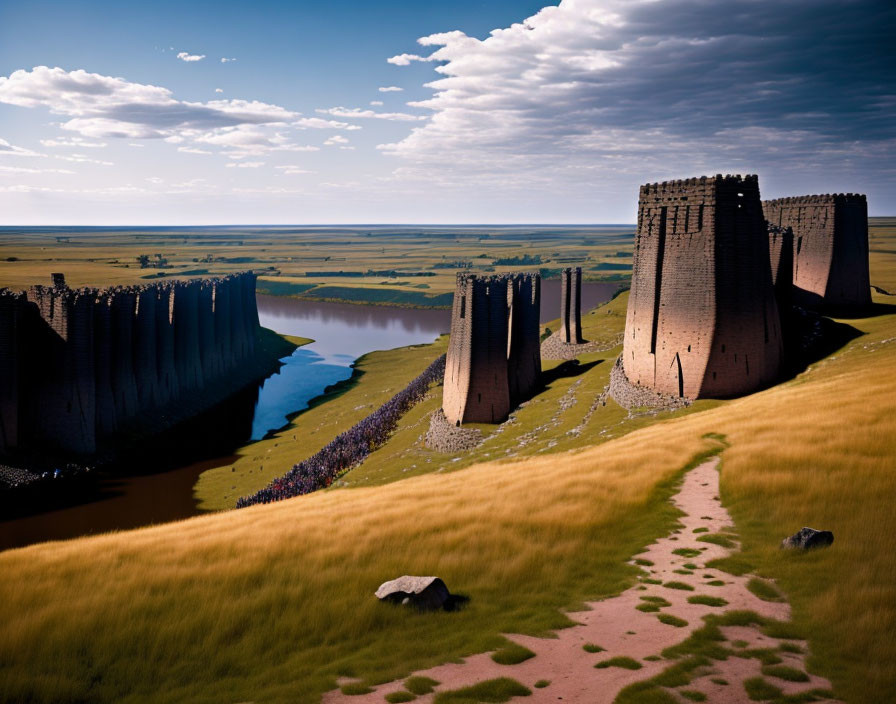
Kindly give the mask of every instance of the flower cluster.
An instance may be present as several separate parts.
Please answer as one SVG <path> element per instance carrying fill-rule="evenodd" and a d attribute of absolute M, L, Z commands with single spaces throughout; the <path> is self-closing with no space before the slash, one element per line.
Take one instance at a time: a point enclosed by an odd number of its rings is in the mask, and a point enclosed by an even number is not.
<path fill-rule="evenodd" d="M 442 355 L 404 389 L 379 408 L 347 431 L 339 435 L 313 456 L 299 463 L 283 476 L 274 480 L 269 486 L 250 496 L 239 498 L 237 509 L 260 503 L 269 503 L 309 493 L 328 486 L 340 475 L 359 464 L 373 451 L 384 444 L 392 433 L 401 417 L 424 397 L 432 383 L 443 378 L 445 367 L 445 355 Z"/>

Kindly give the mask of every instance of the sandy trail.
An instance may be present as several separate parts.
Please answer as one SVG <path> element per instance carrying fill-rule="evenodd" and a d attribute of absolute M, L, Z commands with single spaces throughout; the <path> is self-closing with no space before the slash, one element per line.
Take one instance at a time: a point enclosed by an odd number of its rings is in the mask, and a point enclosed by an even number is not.
<path fill-rule="evenodd" d="M 652 580 L 661 580 L 663 584 L 641 583 L 613 598 L 587 604 L 590 610 L 568 613 L 578 625 L 557 631 L 555 639 L 508 634 L 511 640 L 533 651 L 536 656 L 515 665 L 498 665 L 488 653 L 474 655 L 457 664 L 442 665 L 415 673 L 440 682 L 434 692 L 460 689 L 489 679 L 511 677 L 532 690 L 532 695 L 519 701 L 611 703 L 624 686 L 654 677 L 676 661 L 658 657 L 663 649 L 681 642 L 704 624 L 704 615 L 746 609 L 765 617 L 787 622 L 791 616 L 788 603 L 761 600 L 745 587 L 752 575 L 738 577 L 703 566 L 713 559 L 727 556 L 738 550 L 697 540 L 702 536 L 733 530 L 731 518 L 719 499 L 718 458 L 714 458 L 689 471 L 673 501 L 683 513 L 678 530 L 652 544 L 636 558 Z M 757 658 L 729 657 L 696 671 L 693 680 L 679 689 L 705 693 L 708 702 L 738 703 L 751 701 L 742 682 L 760 676 L 786 694 L 830 688 L 830 682 L 810 674 L 808 682 L 790 682 L 761 672 L 762 664 Z M 779 649 L 783 641 L 764 635 L 758 627 L 734 626 L 721 628 L 727 641 L 720 644 L 729 649 Z M 385 695 L 405 689 L 401 680 L 378 686 L 372 694 L 347 696 L 337 690 L 324 695 L 323 702 L 383 703 Z M 790 640 L 788 648 L 802 652 L 775 652 L 784 665 L 805 672 L 806 642 Z M 642 667 L 636 671 L 619 667 L 595 668 L 596 664 L 619 655 L 635 659 Z M 660 597 L 671 604 L 656 612 L 645 612 L 635 608 L 648 603 L 643 597 Z M 697 595 L 720 597 L 728 603 L 721 607 L 688 603 L 688 598 Z M 688 622 L 683 626 L 667 625 L 658 620 L 658 614 L 669 614 Z M 672 581 L 689 585 L 693 590 L 664 587 Z M 683 548 L 700 552 L 695 556 L 683 556 L 674 552 Z M 605 649 L 594 654 L 582 648 L 589 643 Z M 433 700 L 434 694 L 418 696 L 415 701 L 425 704 Z M 550 681 L 546 687 L 534 688 L 536 681 Z M 698 565 L 698 569 L 684 569 L 688 565 Z"/>

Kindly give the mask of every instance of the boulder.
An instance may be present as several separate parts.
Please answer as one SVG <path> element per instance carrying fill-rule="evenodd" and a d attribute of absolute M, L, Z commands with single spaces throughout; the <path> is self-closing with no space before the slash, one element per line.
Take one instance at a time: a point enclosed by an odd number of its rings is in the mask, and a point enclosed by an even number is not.
<path fill-rule="evenodd" d="M 422 610 L 434 610 L 445 608 L 451 596 L 445 584 L 440 578 L 432 576 L 405 576 L 383 583 L 377 590 L 375 594 L 380 600 L 400 604 L 411 605 Z"/>
<path fill-rule="evenodd" d="M 803 527 L 800 531 L 782 541 L 781 548 L 796 549 L 801 549 L 805 550 L 829 546 L 834 542 L 834 537 L 831 531 L 817 530 L 807 527 Z"/>

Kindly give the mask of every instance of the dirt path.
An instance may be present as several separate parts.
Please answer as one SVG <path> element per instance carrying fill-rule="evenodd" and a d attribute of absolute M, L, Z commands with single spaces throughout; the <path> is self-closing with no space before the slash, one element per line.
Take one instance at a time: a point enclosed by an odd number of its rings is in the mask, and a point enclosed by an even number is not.
<path fill-rule="evenodd" d="M 746 587 L 753 575 L 736 576 L 703 567 L 708 562 L 738 551 L 730 516 L 719 500 L 718 459 L 713 459 L 688 472 L 673 502 L 686 514 L 680 518 L 681 528 L 650 546 L 632 561 L 649 573 L 642 583 L 613 598 L 588 604 L 590 610 L 568 614 L 579 625 L 557 631 L 555 639 L 508 634 L 509 639 L 529 649 L 536 655 L 515 665 L 498 665 L 488 653 L 474 655 L 458 664 L 446 664 L 415 673 L 439 682 L 434 692 L 459 689 L 497 678 L 512 678 L 533 691 L 531 696 L 519 701 L 611 703 L 623 687 L 657 676 L 677 661 L 661 657 L 663 649 L 681 643 L 705 624 L 703 616 L 748 610 L 766 619 L 789 621 L 791 608 L 784 602 L 759 599 Z M 711 658 L 685 678 L 691 681 L 678 686 L 674 701 L 703 700 L 731 704 L 752 702 L 744 681 L 754 694 L 764 683 L 786 694 L 830 689 L 829 681 L 805 673 L 806 642 L 793 639 L 785 640 L 767 635 L 759 625 L 719 625 L 723 641 L 712 642 L 737 654 L 722 660 Z M 378 686 L 372 694 L 347 696 L 336 690 L 325 695 L 324 702 L 383 703 L 386 695 L 404 690 L 403 680 Z M 618 666 L 594 667 L 615 657 L 632 658 L 631 669 Z M 688 602 L 692 597 L 713 597 L 727 602 L 718 606 Z M 728 547 L 698 539 L 718 535 L 729 540 Z M 413 700 L 422 704 L 433 701 L 434 694 L 425 694 Z M 585 645 L 603 648 L 600 652 L 587 652 Z M 680 619 L 673 625 L 661 622 L 660 618 L 670 621 Z M 818 701 L 831 701 L 819 692 Z M 670 582 L 678 583 L 679 588 L 669 587 Z"/>

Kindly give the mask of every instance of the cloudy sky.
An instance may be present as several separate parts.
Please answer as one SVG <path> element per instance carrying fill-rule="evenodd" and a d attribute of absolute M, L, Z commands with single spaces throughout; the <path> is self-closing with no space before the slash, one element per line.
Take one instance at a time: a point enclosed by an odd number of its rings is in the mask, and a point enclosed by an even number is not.
<path fill-rule="evenodd" d="M 410 0 L 156 2 L 30 0 L 0 3 L 0 224 L 463 223 L 633 223 L 639 183 L 715 173 L 758 173 L 764 197 L 846 191 L 867 192 L 871 214 L 896 214 L 896 8 L 892 0 L 568 0 L 553 4 L 520 0 L 429 2 Z"/>

